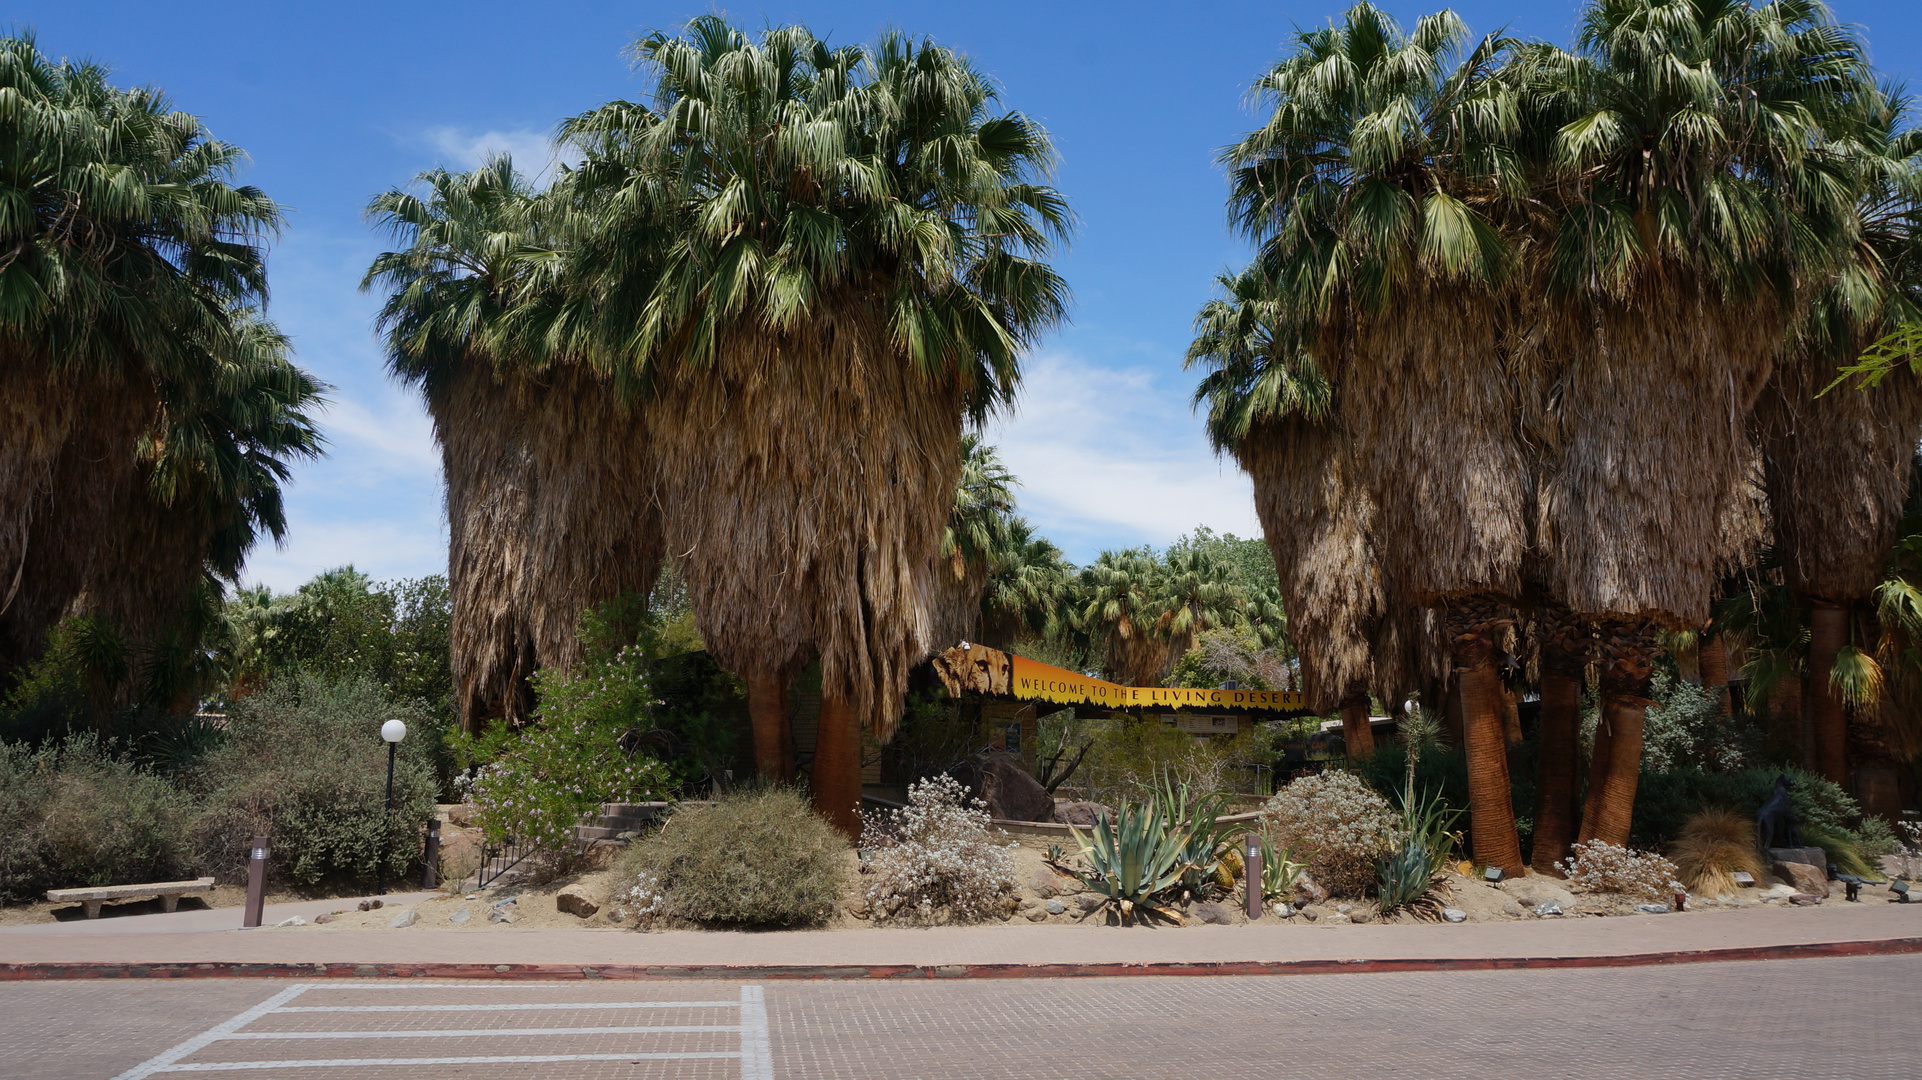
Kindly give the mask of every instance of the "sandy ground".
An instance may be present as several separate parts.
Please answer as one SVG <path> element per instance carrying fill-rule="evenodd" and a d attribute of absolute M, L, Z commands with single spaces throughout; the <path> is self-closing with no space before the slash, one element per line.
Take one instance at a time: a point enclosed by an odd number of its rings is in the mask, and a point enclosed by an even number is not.
<path fill-rule="evenodd" d="M 622 909 L 620 894 L 629 884 L 610 869 L 559 878 L 544 884 L 515 883 L 464 894 L 450 894 L 403 907 L 364 911 L 343 909 L 317 925 L 282 928 L 312 933 L 333 930 L 453 930 L 481 933 L 512 929 L 602 928 L 675 929 L 635 918 Z M 1554 898 L 1563 905 L 1562 918 L 1629 916 L 1652 898 L 1599 894 L 1567 894 L 1565 881 L 1534 876 L 1499 887 L 1449 871 L 1443 883 L 1444 904 L 1464 912 L 1468 923 L 1530 922 L 1542 918 L 1527 901 Z M 1086 912 L 1078 886 L 1055 876 L 1064 891 L 1055 896 L 1063 910 L 1052 914 L 1034 885 L 1050 881 L 1044 852 L 1027 846 L 1015 849 L 1020 906 L 1000 923 L 1099 927 L 1115 921 L 1105 908 Z M 1423 922 L 1406 912 L 1381 919 L 1372 901 L 1330 900 L 1306 906 L 1317 918 L 1298 913 L 1288 921 L 1326 925 Z M 930 925 L 914 918 L 860 918 L 850 912 L 859 908 L 864 884 L 856 855 L 849 851 L 850 884 L 834 914 L 821 929 L 847 932 L 877 927 Z M 1225 926 L 1249 923 L 1237 896 L 1222 897 L 1210 910 L 1195 902 L 1182 906 L 1185 927 L 1205 925 L 1204 913 Z M 1764 901 L 1758 888 L 1746 896 L 1722 899 L 1690 898 L 1691 910 L 1781 909 L 1786 901 Z M 584 890 L 600 909 L 585 919 L 558 909 L 555 896 L 570 885 Z M 1863 888 L 1864 901 L 1881 905 L 1892 895 L 1885 885 Z M 1834 882 L 1829 905 L 1842 903 L 1843 888 Z M 1261 923 L 1281 922 L 1271 910 L 1262 916 Z M 939 912 L 930 924 L 943 925 L 947 921 Z M 494 920 L 497 909 L 511 917 Z"/>

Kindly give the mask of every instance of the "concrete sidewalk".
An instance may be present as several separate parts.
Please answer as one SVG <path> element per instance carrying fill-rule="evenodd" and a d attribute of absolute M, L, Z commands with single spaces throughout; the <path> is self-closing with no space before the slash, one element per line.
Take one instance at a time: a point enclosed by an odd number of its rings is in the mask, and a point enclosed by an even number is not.
<path fill-rule="evenodd" d="M 617 929 L 523 930 L 508 928 L 470 929 L 333 930 L 319 927 L 188 933 L 7 933 L 0 941 L 0 978 L 35 978 L 72 965 L 110 965 L 123 974 L 156 965 L 257 966 L 262 974 L 295 965 L 379 974 L 484 974 L 493 967 L 579 978 L 584 967 L 671 975 L 736 967 L 778 978 L 781 970 L 818 975 L 896 973 L 884 969 L 1090 969 L 1123 966 L 1356 964 L 1383 971 L 1403 962 L 1426 968 L 1463 963 L 1484 967 L 1629 958 L 1624 963 L 1664 962 L 1659 957 L 1749 959 L 1771 955 L 1836 955 L 1922 951 L 1922 905 L 1830 903 L 1811 909 L 1776 909 L 1470 924 L 1323 926 L 1291 924 L 1164 929 L 1010 925 L 837 931 L 641 933 Z"/>

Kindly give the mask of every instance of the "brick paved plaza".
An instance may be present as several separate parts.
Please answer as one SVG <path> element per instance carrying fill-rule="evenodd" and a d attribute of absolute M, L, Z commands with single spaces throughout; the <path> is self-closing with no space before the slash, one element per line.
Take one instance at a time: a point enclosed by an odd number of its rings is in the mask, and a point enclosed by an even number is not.
<path fill-rule="evenodd" d="M 723 983 L 679 982 L 305 984 L 263 980 L 0 983 L 0 1075 L 12 1080 L 104 1080 L 218 1071 L 244 1077 L 357 1078 L 795 1078 L 1048 1077 L 1056 1080 L 1209 1076 L 1486 1078 L 1801 1077 L 1908 1080 L 1922 1074 L 1922 957 L 1903 956 L 1616 969 L 1281 977 Z"/>

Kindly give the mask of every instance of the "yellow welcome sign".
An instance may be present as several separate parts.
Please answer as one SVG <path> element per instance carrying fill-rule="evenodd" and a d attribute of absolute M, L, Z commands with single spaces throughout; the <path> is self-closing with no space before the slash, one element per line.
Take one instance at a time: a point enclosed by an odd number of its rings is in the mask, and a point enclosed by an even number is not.
<path fill-rule="evenodd" d="M 1017 699 L 1045 701 L 1063 705 L 1086 704 L 1119 709 L 1167 710 L 1225 708 L 1283 712 L 1305 709 L 1305 696 L 1302 692 L 1140 687 L 1123 686 L 1035 661 L 1019 655 L 1011 655 L 1010 692 Z"/>

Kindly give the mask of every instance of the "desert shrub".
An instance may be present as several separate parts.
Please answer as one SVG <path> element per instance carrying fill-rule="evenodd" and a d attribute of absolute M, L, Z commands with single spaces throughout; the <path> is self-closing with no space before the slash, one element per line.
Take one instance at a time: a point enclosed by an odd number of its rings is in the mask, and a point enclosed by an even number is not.
<path fill-rule="evenodd" d="M 47 889 L 175 880 L 190 876 L 197 867 L 192 830 L 195 810 L 191 797 L 128 760 L 108 754 L 91 735 L 77 735 L 36 750 L 18 744 L 0 744 L 0 902 L 38 901 Z"/>
<path fill-rule="evenodd" d="M 1292 847 L 1316 882 L 1337 896 L 1361 897 L 1377 883 L 1376 859 L 1392 850 L 1398 818 L 1387 801 L 1353 773 L 1333 770 L 1294 780 L 1265 803 L 1261 811 L 1264 822 L 1282 844 Z"/>
<path fill-rule="evenodd" d="M 1271 764 L 1276 756 L 1276 732 L 1260 726 L 1231 737 L 1220 736 L 1200 739 L 1158 719 L 1141 719 L 1118 713 L 1106 720 L 1080 721 L 1082 737 L 1093 742 L 1073 781 L 1092 800 L 1110 805 L 1151 800 L 1165 777 L 1171 777 L 1200 791 L 1230 790 L 1242 782 L 1246 766 Z"/>
<path fill-rule="evenodd" d="M 1723 808 L 1712 808 L 1689 818 L 1669 854 L 1677 870 L 1677 877 L 1694 893 L 1711 897 L 1736 893 L 1739 887 L 1732 876 L 1737 871 L 1747 872 L 1760 880 L 1762 868 L 1758 857 L 1754 824 L 1750 819 Z"/>
<path fill-rule="evenodd" d="M 1854 831 L 1862 855 L 1873 858 L 1895 854 L 1902 850 L 1903 845 L 1892 826 L 1885 819 L 1870 816 L 1864 818 Z"/>
<path fill-rule="evenodd" d="M 1822 848 L 1830 861 L 1842 872 L 1869 878 L 1878 878 L 1882 876 L 1876 860 L 1866 854 L 1852 831 L 1829 829 L 1820 825 L 1803 827 L 1799 832 L 1803 844 Z"/>
<path fill-rule="evenodd" d="M 1017 888 L 1012 842 L 996 842 L 983 801 L 965 799 L 966 789 L 950 775 L 933 776 L 909 786 L 907 807 L 882 813 L 864 814 L 862 846 L 873 851 L 866 868 L 866 899 L 878 918 L 899 914 L 928 918 L 942 909 L 955 921 L 972 921 L 1002 913 L 1002 904 Z"/>
<path fill-rule="evenodd" d="M 193 771 L 193 781 L 207 793 L 207 815 L 202 824 L 202 846 L 214 872 L 233 880 L 244 874 L 248 838 L 262 831 L 272 838 L 270 872 L 290 882 L 309 886 L 324 881 L 361 882 L 373 879 L 384 858 L 387 876 L 399 878 L 421 855 L 421 829 L 432 813 L 437 787 L 433 766 L 435 718 L 416 702 L 394 700 L 376 683 L 358 676 L 335 680 L 304 674 L 279 679 L 229 708 L 227 741 Z M 392 816 L 383 813 L 388 752 L 378 729 L 389 718 L 407 722 L 411 733 L 398 747 Z"/>
<path fill-rule="evenodd" d="M 572 851 L 573 829 L 606 802 L 636 802 L 661 798 L 672 787 L 668 768 L 650 756 L 629 753 L 620 746 L 623 735 L 645 725 L 652 698 L 643 650 L 631 646 L 571 669 L 542 671 L 534 677 L 540 706 L 535 722 L 518 729 L 498 721 L 477 738 L 456 737 L 463 760 L 473 764 L 473 772 L 458 783 L 475 806 L 474 821 L 492 841 L 511 838 L 556 854 Z"/>
<path fill-rule="evenodd" d="M 1646 710 L 1642 767 L 1646 772 L 1665 772 L 1684 767 L 1726 772 L 1741 769 L 1760 759 L 1763 739 L 1761 728 L 1748 716 L 1730 716 L 1721 696 L 1699 684 L 1673 677 L 1659 668 L 1653 676 L 1650 693 L 1656 703 Z"/>
<path fill-rule="evenodd" d="M 790 787 L 729 793 L 709 807 L 679 809 L 658 832 L 632 844 L 618 865 L 618 875 L 634 882 L 623 899 L 642 917 L 663 917 L 708 925 L 787 927 L 820 924 L 830 915 L 846 880 L 846 841 L 834 827 L 813 812 L 805 796 Z"/>
<path fill-rule="evenodd" d="M 1675 865 L 1661 855 L 1616 846 L 1598 839 L 1573 846 L 1571 854 L 1561 865 L 1573 887 L 1590 892 L 1609 892 L 1633 895 L 1662 896 L 1682 888 Z"/>

